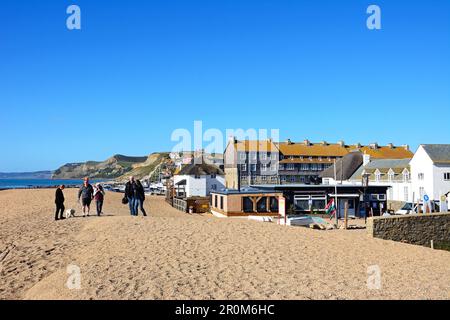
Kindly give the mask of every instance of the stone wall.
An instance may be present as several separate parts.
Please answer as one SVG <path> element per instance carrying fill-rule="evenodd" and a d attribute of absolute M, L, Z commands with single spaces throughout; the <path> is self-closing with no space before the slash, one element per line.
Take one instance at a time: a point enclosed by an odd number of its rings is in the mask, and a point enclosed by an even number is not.
<path fill-rule="evenodd" d="M 430 246 L 431 240 L 433 240 L 435 244 L 444 243 L 450 243 L 450 214 L 446 213 L 437 213 L 433 214 L 427 214 L 398 216 L 378 217 L 369 218 L 367 224 L 367 231 L 370 236 L 383 239 L 427 246 Z"/>

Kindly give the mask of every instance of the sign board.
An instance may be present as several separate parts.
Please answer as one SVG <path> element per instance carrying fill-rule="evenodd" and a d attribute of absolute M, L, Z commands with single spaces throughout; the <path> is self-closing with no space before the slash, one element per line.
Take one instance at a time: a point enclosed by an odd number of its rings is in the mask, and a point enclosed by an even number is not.
<path fill-rule="evenodd" d="M 424 201 L 427 202 L 430 200 L 429 196 L 428 195 L 424 195 Z"/>

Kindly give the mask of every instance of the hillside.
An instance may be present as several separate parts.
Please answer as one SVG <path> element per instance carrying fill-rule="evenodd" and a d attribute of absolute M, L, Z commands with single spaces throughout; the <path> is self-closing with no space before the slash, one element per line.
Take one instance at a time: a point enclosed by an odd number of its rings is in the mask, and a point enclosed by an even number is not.
<path fill-rule="evenodd" d="M 172 163 L 169 156 L 169 153 L 153 153 L 148 157 L 144 163 L 138 164 L 135 165 L 132 170 L 131 170 L 117 179 L 117 180 L 122 181 L 128 180 L 128 176 L 132 175 L 139 179 L 150 176 L 156 180 L 160 169 L 162 170 L 171 165 Z"/>
<path fill-rule="evenodd" d="M 147 161 L 148 157 L 133 157 L 121 155 L 114 155 L 114 156 L 102 162 L 90 161 L 83 163 L 70 163 L 65 165 L 54 171 L 52 178 L 57 179 L 79 179 L 87 176 L 91 178 L 104 179 L 113 179 L 121 176 L 131 171 L 140 164 L 143 164 Z"/>

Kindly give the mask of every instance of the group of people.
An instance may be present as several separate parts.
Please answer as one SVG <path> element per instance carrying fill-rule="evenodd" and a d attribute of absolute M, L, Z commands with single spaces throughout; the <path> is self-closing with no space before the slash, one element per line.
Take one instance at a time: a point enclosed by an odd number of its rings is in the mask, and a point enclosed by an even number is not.
<path fill-rule="evenodd" d="M 79 189 L 78 194 L 78 201 L 82 206 L 83 217 L 90 216 L 90 208 L 93 199 L 96 204 L 97 217 L 102 214 L 105 193 L 104 189 L 100 183 L 96 183 L 93 187 L 89 182 L 89 178 L 85 178 L 83 184 Z M 131 176 L 125 187 L 125 198 L 129 206 L 131 216 L 138 216 L 139 208 L 143 215 L 148 216 L 144 208 L 145 194 L 144 188 L 140 181 Z M 65 219 L 64 214 L 65 209 L 64 202 L 65 200 L 63 191 L 66 187 L 64 185 L 60 185 L 56 190 L 55 195 L 55 203 L 56 207 L 55 220 L 61 220 Z"/>

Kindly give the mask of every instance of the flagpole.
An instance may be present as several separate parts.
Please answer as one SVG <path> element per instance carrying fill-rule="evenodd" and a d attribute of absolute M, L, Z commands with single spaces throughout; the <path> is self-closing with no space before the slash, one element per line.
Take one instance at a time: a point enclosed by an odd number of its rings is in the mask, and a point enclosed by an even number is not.
<path fill-rule="evenodd" d="M 339 214 L 338 207 L 337 190 L 337 176 L 336 161 L 336 157 L 334 160 L 334 167 L 335 185 L 335 214 L 336 228 L 338 228 L 338 212 Z"/>

